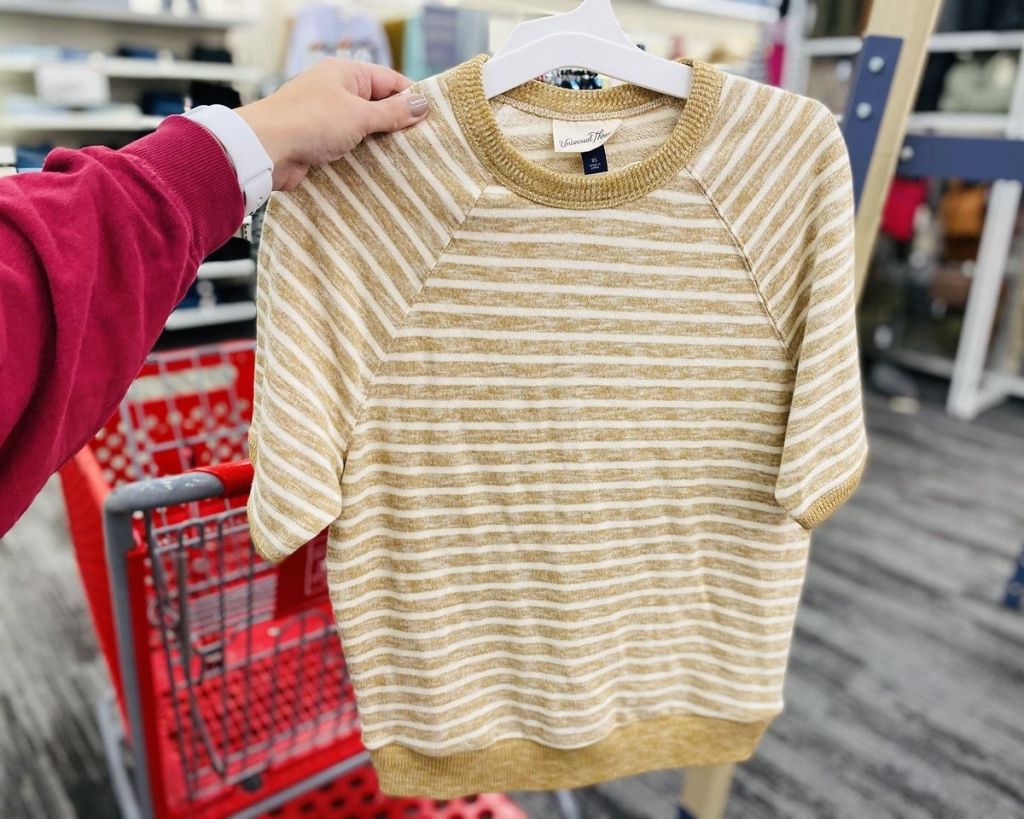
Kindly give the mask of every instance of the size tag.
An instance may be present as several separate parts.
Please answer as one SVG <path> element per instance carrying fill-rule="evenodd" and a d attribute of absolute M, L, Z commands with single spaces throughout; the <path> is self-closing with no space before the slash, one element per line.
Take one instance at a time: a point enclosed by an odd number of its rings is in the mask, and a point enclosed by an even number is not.
<path fill-rule="evenodd" d="M 622 123 L 623 119 L 604 121 L 575 121 L 553 120 L 552 125 L 554 145 L 554 150 L 559 153 L 577 153 L 593 150 L 602 146 L 608 141 Z"/>
<path fill-rule="evenodd" d="M 607 172 L 608 166 L 605 148 L 602 146 L 593 150 L 581 153 L 581 157 L 583 162 L 583 169 L 585 175 Z"/>

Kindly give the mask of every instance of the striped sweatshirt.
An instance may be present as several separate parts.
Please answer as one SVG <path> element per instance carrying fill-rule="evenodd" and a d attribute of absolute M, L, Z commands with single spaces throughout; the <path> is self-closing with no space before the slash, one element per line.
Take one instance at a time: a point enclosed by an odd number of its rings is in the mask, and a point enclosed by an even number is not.
<path fill-rule="evenodd" d="M 410 131 L 371 138 L 336 163 L 314 169 L 296 191 L 272 197 L 260 247 L 256 394 L 249 448 L 256 472 L 248 507 L 253 544 L 263 558 L 278 562 L 327 526 L 329 592 L 357 700 L 365 742 L 385 793 L 446 798 L 479 791 L 571 788 L 644 771 L 745 760 L 783 704 L 783 678 L 808 556 L 809 533 L 855 490 L 867 457 L 854 318 L 852 185 L 844 141 L 830 112 L 817 102 L 691 61 L 694 87 L 685 102 L 631 86 L 577 92 L 533 82 L 488 102 L 483 94 L 481 56 L 416 86 L 432 99 L 433 115 Z M 554 152 L 553 119 L 609 132 L 606 172 L 584 175 L 580 154 Z"/>

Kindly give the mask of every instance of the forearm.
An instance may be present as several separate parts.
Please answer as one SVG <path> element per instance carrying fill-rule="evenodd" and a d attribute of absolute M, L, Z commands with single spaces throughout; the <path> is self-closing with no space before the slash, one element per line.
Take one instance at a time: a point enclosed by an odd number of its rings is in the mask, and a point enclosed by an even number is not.
<path fill-rule="evenodd" d="M 0 181 L 0 532 L 6 532 L 54 470 L 87 441 L 112 413 L 160 333 L 168 315 L 187 290 L 202 259 L 231 235 L 243 218 L 243 202 L 235 171 L 217 140 L 197 124 L 173 117 L 155 133 L 120 151 L 98 148 L 52 153 L 42 174 L 22 175 Z"/>

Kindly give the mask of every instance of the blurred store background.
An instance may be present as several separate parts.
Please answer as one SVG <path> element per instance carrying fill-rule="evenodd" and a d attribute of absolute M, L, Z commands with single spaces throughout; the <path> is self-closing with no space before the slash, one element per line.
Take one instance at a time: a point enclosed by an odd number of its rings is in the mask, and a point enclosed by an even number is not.
<path fill-rule="evenodd" d="M 787 684 L 787 707 L 753 760 L 737 767 L 724 811 L 732 819 L 861 817 L 1024 818 L 1024 552 L 1024 279 L 1019 184 L 897 177 L 888 195 L 859 315 L 873 461 L 858 494 L 816 535 Z M 362 0 L 0 0 L 0 174 L 35 172 L 53 146 L 122 145 L 155 128 L 162 118 L 208 102 L 236 106 L 260 97 L 327 54 L 387 64 L 418 80 L 497 47 L 520 20 L 573 8 L 576 0 Z M 0 547 L 0 817 L 117 817 L 117 774 L 108 763 L 112 739 L 101 733 L 95 710 L 112 684 L 93 601 L 87 602 L 60 483 L 56 477 Z M 636 41 L 658 56 L 689 56 L 818 98 L 839 114 L 845 109 L 870 2 L 851 0 L 614 0 L 619 21 Z M 1024 0 L 946 0 L 910 120 L 911 132 L 1024 138 Z M 234 239 L 207 259 L 157 347 L 164 352 L 255 337 L 256 214 L 247 239 Z M 585 789 L 574 795 L 512 794 L 510 803 L 532 819 L 675 818 L 685 771 L 666 771 Z M 383 816 L 330 793 L 330 783 L 269 815 Z M 109 483 L 132 470 L 117 451 L 100 464 Z M 514 815 L 481 803 L 458 816 Z M 547 80 L 579 88 L 580 75 L 566 72 Z M 456 816 L 437 805 L 415 816 Z"/>

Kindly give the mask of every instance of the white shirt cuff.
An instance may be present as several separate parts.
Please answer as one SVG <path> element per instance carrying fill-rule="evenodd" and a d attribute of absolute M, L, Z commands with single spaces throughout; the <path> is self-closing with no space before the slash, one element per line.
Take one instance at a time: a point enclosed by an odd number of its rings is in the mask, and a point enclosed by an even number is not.
<path fill-rule="evenodd" d="M 256 134 L 244 119 L 234 111 L 222 105 L 202 105 L 191 109 L 184 116 L 203 126 L 218 139 L 236 170 L 240 189 L 245 197 L 245 214 L 251 214 L 267 201 L 272 191 L 272 181 L 273 163 Z"/>

